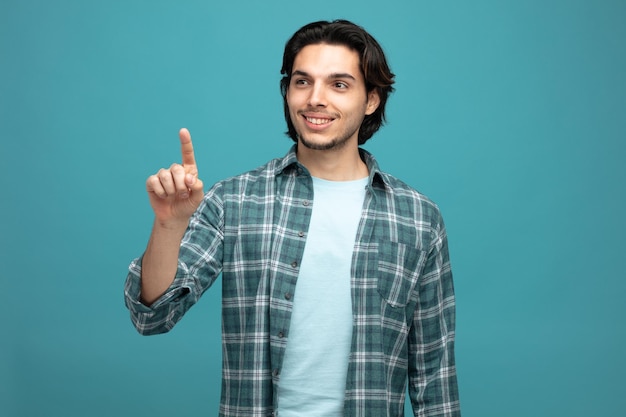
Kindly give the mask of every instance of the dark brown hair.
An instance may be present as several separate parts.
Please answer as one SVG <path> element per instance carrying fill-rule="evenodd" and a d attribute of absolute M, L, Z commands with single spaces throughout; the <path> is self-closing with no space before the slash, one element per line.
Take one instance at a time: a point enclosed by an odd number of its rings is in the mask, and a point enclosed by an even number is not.
<path fill-rule="evenodd" d="M 284 103 L 284 113 L 288 128 L 287 135 L 297 143 L 297 134 L 291 120 L 286 97 L 296 56 L 305 46 L 324 43 L 332 45 L 342 45 L 359 53 L 360 67 L 368 94 L 375 89 L 380 98 L 380 103 L 376 111 L 369 115 L 366 115 L 359 130 L 358 139 L 359 146 L 364 143 L 381 127 L 385 120 L 385 107 L 389 94 L 393 91 L 394 75 L 390 70 L 383 51 L 378 42 L 361 27 L 347 20 L 336 20 L 334 21 L 319 21 L 308 24 L 299 29 L 289 40 L 285 46 L 281 71 L 283 77 L 280 82 L 280 87 Z"/>

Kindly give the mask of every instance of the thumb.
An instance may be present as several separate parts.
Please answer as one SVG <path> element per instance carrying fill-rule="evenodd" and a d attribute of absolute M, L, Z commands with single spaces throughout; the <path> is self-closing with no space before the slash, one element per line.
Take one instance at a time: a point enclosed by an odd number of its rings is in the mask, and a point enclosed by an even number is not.
<path fill-rule="evenodd" d="M 191 199 L 198 203 L 202 200 L 203 196 L 203 183 L 200 179 L 193 175 L 187 174 L 185 177 L 185 182 L 190 191 L 191 191 L 190 196 Z"/>

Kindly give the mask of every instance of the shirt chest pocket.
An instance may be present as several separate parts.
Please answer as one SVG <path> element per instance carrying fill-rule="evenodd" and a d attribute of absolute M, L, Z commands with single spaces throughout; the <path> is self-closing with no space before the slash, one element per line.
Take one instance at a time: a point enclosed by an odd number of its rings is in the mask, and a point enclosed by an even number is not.
<path fill-rule="evenodd" d="M 415 290 L 418 280 L 421 275 L 426 259 L 426 253 L 422 250 L 411 247 L 401 243 L 391 242 L 385 242 L 379 245 L 378 260 L 378 274 L 377 289 L 381 296 L 387 303 L 393 307 L 405 307 L 410 300 L 412 295 Z"/>

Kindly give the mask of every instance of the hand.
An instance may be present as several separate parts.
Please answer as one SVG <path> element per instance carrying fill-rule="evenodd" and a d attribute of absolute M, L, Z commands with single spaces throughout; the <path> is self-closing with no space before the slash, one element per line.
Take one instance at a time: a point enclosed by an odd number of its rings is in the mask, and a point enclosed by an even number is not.
<path fill-rule="evenodd" d="M 198 171 L 195 159 L 193 147 L 189 131 L 183 127 L 179 133 L 182 157 L 182 164 L 173 163 L 168 169 L 161 169 L 155 174 L 150 176 L 146 182 L 146 187 L 156 219 L 161 225 L 174 224 L 187 224 L 191 216 L 195 211 L 203 199 L 203 183 L 198 177 Z"/>

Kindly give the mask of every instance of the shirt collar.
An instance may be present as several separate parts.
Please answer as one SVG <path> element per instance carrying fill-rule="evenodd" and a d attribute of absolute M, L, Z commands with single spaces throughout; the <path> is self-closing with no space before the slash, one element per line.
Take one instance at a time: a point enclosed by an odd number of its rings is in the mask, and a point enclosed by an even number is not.
<path fill-rule="evenodd" d="M 359 147 L 359 152 L 361 159 L 365 162 L 369 172 L 369 176 L 368 187 L 380 187 L 385 188 L 386 184 L 386 180 L 374 156 L 369 152 Z M 301 172 L 308 172 L 304 166 L 298 162 L 296 154 L 297 146 L 294 144 L 283 158 L 278 160 L 275 173 L 278 175 L 285 173 L 291 172 L 291 170 L 297 170 Z"/>

